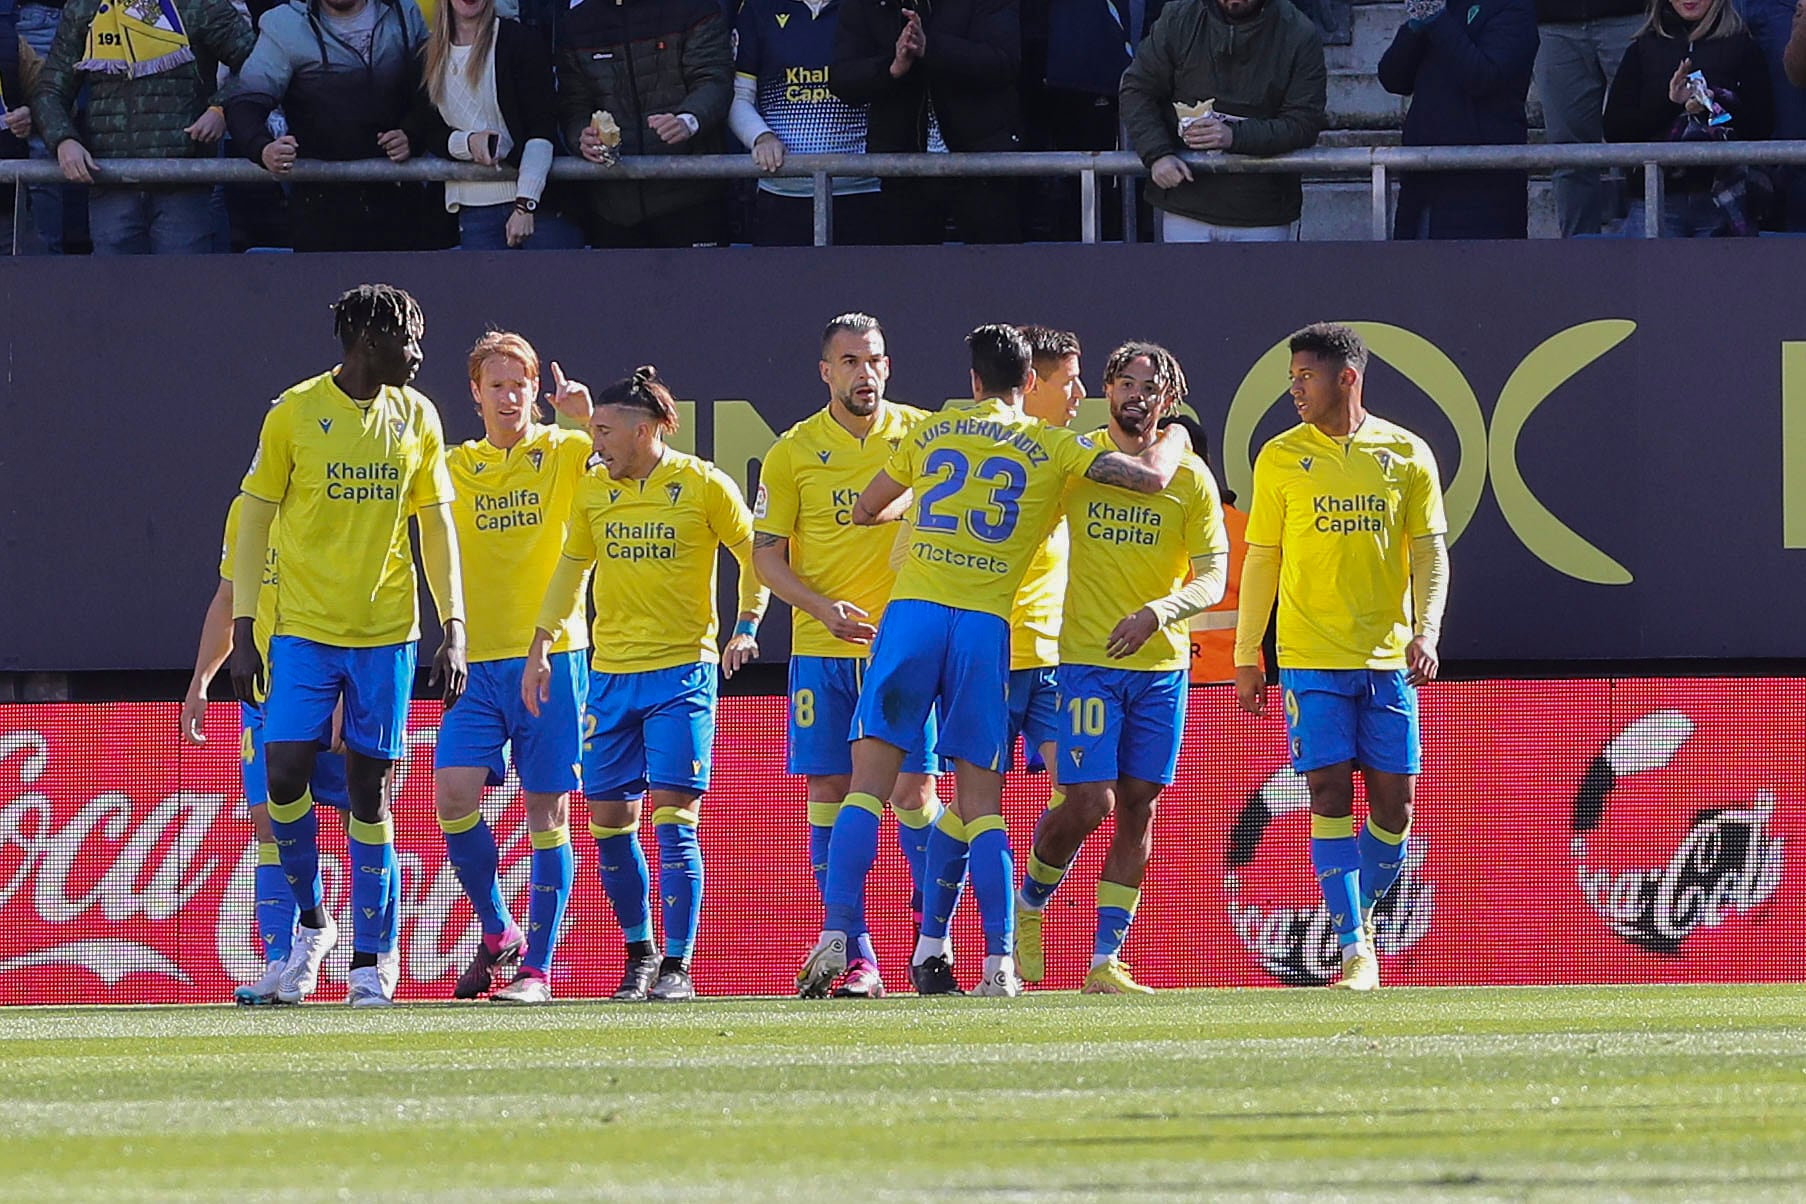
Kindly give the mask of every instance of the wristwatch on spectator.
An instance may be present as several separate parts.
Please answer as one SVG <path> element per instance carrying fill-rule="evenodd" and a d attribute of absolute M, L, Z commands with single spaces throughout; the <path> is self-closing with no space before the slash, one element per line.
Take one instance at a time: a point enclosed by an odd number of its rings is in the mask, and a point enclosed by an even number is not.
<path fill-rule="evenodd" d="M 534 214 L 538 207 L 538 201 L 527 197 L 517 197 L 513 203 L 513 208 L 518 212 L 530 215 Z"/>

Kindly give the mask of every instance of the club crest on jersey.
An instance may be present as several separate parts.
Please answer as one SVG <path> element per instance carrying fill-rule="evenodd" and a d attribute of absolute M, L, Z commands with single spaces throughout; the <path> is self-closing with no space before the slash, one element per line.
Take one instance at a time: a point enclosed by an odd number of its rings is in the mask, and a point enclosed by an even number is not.
<path fill-rule="evenodd" d="M 822 450 L 817 453 L 819 461 L 825 466 L 829 461 L 831 453 L 827 450 Z"/>
<path fill-rule="evenodd" d="M 1391 456 L 1389 452 L 1381 450 L 1374 453 L 1376 460 L 1383 471 L 1389 471 L 1391 464 Z"/>
<path fill-rule="evenodd" d="M 406 424 L 404 420 L 399 418 L 391 421 L 390 426 L 396 440 L 402 438 L 405 432 Z"/>
<path fill-rule="evenodd" d="M 332 419 L 328 418 L 319 418 L 318 422 L 323 434 L 331 431 Z"/>
<path fill-rule="evenodd" d="M 1075 748 L 1069 751 L 1076 767 L 1082 767 L 1083 754 L 1083 750 L 1079 748 Z"/>
<path fill-rule="evenodd" d="M 679 483 L 672 483 L 665 488 L 671 503 L 674 504 L 679 500 L 683 486 Z"/>
<path fill-rule="evenodd" d="M 900 447 L 902 441 L 900 437 L 898 438 L 890 438 L 886 440 L 890 448 L 893 452 L 897 451 Z"/>
<path fill-rule="evenodd" d="M 1314 461 L 1314 457 L 1306 456 L 1300 458 L 1299 462 L 1300 466 L 1305 472 L 1310 473 Z"/>
<path fill-rule="evenodd" d="M 543 458 L 543 451 L 539 449 L 533 449 L 528 454 L 528 458 L 532 465 L 535 471 L 540 471 L 542 466 Z"/>

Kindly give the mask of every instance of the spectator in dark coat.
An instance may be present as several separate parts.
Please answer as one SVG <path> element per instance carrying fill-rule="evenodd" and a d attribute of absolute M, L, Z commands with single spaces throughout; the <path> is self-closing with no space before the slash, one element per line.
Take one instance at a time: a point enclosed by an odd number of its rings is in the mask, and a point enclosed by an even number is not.
<path fill-rule="evenodd" d="M 1378 79 L 1389 92 L 1413 98 L 1403 128 L 1404 146 L 1522 145 L 1527 142 L 1526 104 L 1538 42 L 1534 0 L 1456 0 L 1452 6 L 1428 0 L 1405 22 L 1378 64 Z M 1396 239 L 1527 238 L 1527 172 L 1514 172 L 1433 172 L 1405 174 L 1401 180 L 1394 229 Z"/>
<path fill-rule="evenodd" d="M 843 0 L 828 83 L 832 91 L 850 104 L 868 105 L 867 151 L 874 153 L 1015 151 L 1022 147 L 1017 81 L 1022 51 L 1018 0 Z M 925 180 L 886 180 L 883 185 L 885 238 L 892 243 L 941 243 L 949 217 L 962 240 L 969 243 L 1013 242 L 1021 238 L 1015 180 Z"/>
<path fill-rule="evenodd" d="M 1606 102 L 1603 121 L 1608 142 L 1659 142 L 1682 137 L 1689 113 L 1708 118 L 1703 105 L 1691 96 L 1687 76 L 1695 70 L 1703 74 L 1713 102 L 1730 115 L 1729 135 L 1739 141 L 1761 141 L 1771 137 L 1774 121 L 1773 99 L 1766 60 L 1730 0 L 1651 0 L 1645 24 L 1623 57 Z M 1700 237 L 1755 233 L 1756 206 L 1766 193 L 1766 181 L 1752 178 L 1749 169 L 1667 168 L 1661 229 L 1664 237 Z M 1643 202 L 1635 200 L 1625 222 L 1625 234 L 1641 236 L 1644 224 Z M 1635 197 L 1643 194 L 1640 168 L 1632 176 Z"/>

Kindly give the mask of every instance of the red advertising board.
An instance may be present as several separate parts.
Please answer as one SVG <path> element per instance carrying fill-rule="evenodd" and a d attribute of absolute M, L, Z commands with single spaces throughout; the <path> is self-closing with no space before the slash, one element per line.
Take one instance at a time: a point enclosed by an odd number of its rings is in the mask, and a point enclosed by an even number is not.
<path fill-rule="evenodd" d="M 1794 863 L 1806 831 L 1806 682 L 1768 679 L 1436 684 L 1424 693 L 1425 763 L 1408 871 L 1382 909 L 1378 936 L 1386 982 L 1421 985 L 1778 980 L 1800 978 L 1806 938 L 1806 874 Z M 260 967 L 252 910 L 255 852 L 238 781 L 236 708 L 213 707 L 205 749 L 180 743 L 175 704 L 0 705 L 0 1003 L 220 1002 Z M 1125 958 L 1153 986 L 1312 984 L 1329 974 L 1334 954 L 1307 857 L 1305 792 L 1288 769 L 1280 721 L 1241 716 L 1227 687 L 1195 689 L 1179 780 L 1161 803 L 1155 857 Z M 802 783 L 782 774 L 783 698 L 723 699 L 713 791 L 703 803 L 701 832 L 708 872 L 695 979 L 704 994 L 782 994 L 821 921 L 807 860 Z M 431 815 L 431 760 L 438 706 L 416 703 L 396 816 L 404 886 L 401 998 L 445 999 L 477 936 Z M 594 849 L 577 823 L 578 882 L 553 977 L 560 997 L 606 994 L 619 975 L 620 940 L 595 874 Z M 1095 882 L 1109 830 L 1092 840 L 1048 912 L 1049 988 L 1076 988 L 1089 958 Z M 891 987 L 903 988 L 909 944 L 906 871 L 888 824 L 868 910 Z M 524 900 L 529 844 L 512 779 L 488 800 L 510 898 Z M 1046 792 L 1045 778 L 1012 774 L 1005 806 L 1020 860 Z M 343 907 L 343 829 L 322 820 L 329 900 Z M 975 975 L 981 947 L 970 897 L 955 929 L 964 975 Z M 323 998 L 339 998 L 344 947 L 329 962 Z"/>

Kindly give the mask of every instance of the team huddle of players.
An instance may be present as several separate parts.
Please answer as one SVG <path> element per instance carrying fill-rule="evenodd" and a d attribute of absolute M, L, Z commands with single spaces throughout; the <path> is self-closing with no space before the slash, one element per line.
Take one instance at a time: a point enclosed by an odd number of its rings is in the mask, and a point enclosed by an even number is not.
<path fill-rule="evenodd" d="M 344 361 L 273 403 L 227 526 L 220 585 L 205 628 L 183 726 L 198 741 L 208 680 L 228 662 L 243 706 L 245 786 L 260 844 L 257 908 L 266 972 L 236 992 L 241 1003 L 301 1002 L 339 934 L 321 891 L 315 802 L 346 809 L 353 939 L 348 1002 L 382 1007 L 395 997 L 399 880 L 389 808 L 391 768 L 401 756 L 419 631 L 409 516 L 445 634 L 431 677 L 447 702 L 435 754 L 436 806 L 449 857 L 484 935 L 454 994 L 528 1004 L 551 999 L 549 971 L 573 877 L 568 801 L 581 788 L 602 882 L 627 948 L 618 1000 L 689 1000 L 703 878 L 698 806 L 709 785 L 717 681 L 754 657 L 768 590 L 794 607 L 787 770 L 807 780 L 810 857 L 823 903 L 823 931 L 795 978 L 803 997 L 882 995 L 864 904 L 887 801 L 913 879 L 918 931 L 910 978 L 920 994 L 958 993 L 947 926 L 968 881 L 982 918 L 986 955 L 976 994 L 1012 995 L 1044 975 L 1040 917 L 1084 839 L 1114 814 L 1086 992 L 1145 993 L 1119 955 L 1138 901 L 1158 796 L 1175 775 L 1187 707 L 1188 619 L 1222 599 L 1230 555 L 1215 481 L 1171 416 L 1185 396 L 1184 372 L 1158 344 L 1124 343 L 1104 368 L 1108 423 L 1093 433 L 1066 429 L 1083 395 L 1077 339 L 1043 327 L 981 326 L 968 336 L 972 400 L 929 414 L 885 399 L 891 365 L 877 320 L 849 313 L 827 323 L 819 362 L 829 404 L 782 435 L 765 457 L 752 509 L 724 472 L 670 445 L 677 403 L 651 367 L 592 393 L 550 363 L 550 403 L 582 431 L 540 422 L 541 363 L 518 334 L 486 333 L 468 353 L 469 382 L 486 435 L 447 451 L 433 404 L 408 386 L 420 364 L 421 311 L 401 289 L 367 284 L 334 305 Z M 1237 697 L 1254 714 L 1266 705 L 1258 649 L 1277 598 L 1280 674 L 1294 765 L 1312 792 L 1312 857 L 1344 954 L 1341 987 L 1379 984 L 1371 911 L 1402 868 L 1419 757 L 1415 685 L 1432 677 L 1448 567 L 1435 461 L 1419 438 L 1364 411 L 1365 348 L 1347 327 L 1314 325 L 1292 338 L 1291 395 L 1302 423 L 1265 446 L 1257 462 L 1236 636 Z M 532 847 L 526 924 L 509 911 L 480 797 L 503 780 L 508 755 L 522 783 Z M 1053 788 L 1019 883 L 999 800 L 1017 736 L 1045 760 Z M 729 640 L 717 649 L 717 549 L 738 562 L 738 614 Z M 648 867 L 637 832 L 648 804 L 658 843 L 663 954 L 653 944 Z M 1369 818 L 1357 838 L 1352 812 L 1354 768 L 1366 779 Z M 956 797 L 943 805 L 934 786 L 944 765 L 956 774 Z"/>

